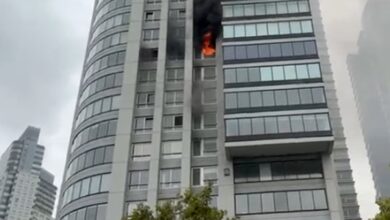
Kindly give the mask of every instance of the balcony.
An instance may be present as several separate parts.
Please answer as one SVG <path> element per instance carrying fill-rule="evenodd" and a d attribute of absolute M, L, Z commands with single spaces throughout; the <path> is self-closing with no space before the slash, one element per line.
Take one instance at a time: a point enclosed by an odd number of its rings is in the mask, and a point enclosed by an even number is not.
<path fill-rule="evenodd" d="M 279 116 L 256 117 L 246 118 L 230 118 L 225 120 L 226 130 L 225 146 L 228 157 L 247 157 L 290 154 L 328 152 L 332 151 L 334 139 L 329 121 L 329 117 L 327 113 L 319 113 L 314 114 L 287 115 Z"/>

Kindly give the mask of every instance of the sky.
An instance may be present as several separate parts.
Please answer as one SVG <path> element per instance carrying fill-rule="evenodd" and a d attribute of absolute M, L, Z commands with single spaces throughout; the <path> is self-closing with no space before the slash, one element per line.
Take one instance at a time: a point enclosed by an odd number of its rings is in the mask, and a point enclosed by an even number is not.
<path fill-rule="evenodd" d="M 40 144 L 46 146 L 45 156 L 43 166 L 56 176 L 55 183 L 59 188 L 61 183 L 71 128 L 81 72 L 84 58 L 93 6 L 93 0 L 0 0 L 0 7 L 0 118 L 0 153 L 4 152 L 13 140 L 17 139 L 28 125 L 36 126 L 41 128 Z M 320 0 L 328 45 L 344 127 L 357 191 L 361 216 L 365 220 L 374 216 L 378 209 L 374 206 L 375 194 L 371 173 L 369 168 L 367 156 L 357 115 L 349 76 L 346 64 L 346 56 L 357 51 L 357 41 L 361 27 L 361 16 L 366 0 Z"/>

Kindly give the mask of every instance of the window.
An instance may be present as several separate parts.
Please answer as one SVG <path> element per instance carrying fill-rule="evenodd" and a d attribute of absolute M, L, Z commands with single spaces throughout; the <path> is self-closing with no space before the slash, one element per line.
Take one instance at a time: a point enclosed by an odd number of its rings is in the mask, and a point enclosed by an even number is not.
<path fill-rule="evenodd" d="M 183 103 L 183 91 L 167 91 L 165 94 L 165 104 L 168 105 L 182 105 Z"/>
<path fill-rule="evenodd" d="M 147 4 L 153 5 L 157 4 L 161 4 L 161 0 L 147 0 Z"/>
<path fill-rule="evenodd" d="M 104 90 L 113 88 L 118 87 L 122 85 L 122 73 L 115 73 L 97 79 L 89 84 L 84 90 L 80 96 L 78 103 L 79 105 L 89 97 L 92 95 Z M 98 88 L 97 85 L 102 85 L 104 86 Z"/>
<path fill-rule="evenodd" d="M 284 108 L 293 108 L 298 105 L 314 105 L 323 104 L 318 106 L 323 108 L 326 102 L 324 91 L 324 88 L 320 87 L 318 88 L 301 88 L 297 89 L 277 90 L 254 91 L 248 92 L 243 91 L 239 92 L 225 93 L 225 108 L 227 111 L 227 113 L 232 112 L 243 111 L 241 112 L 249 111 L 252 107 L 257 113 L 260 109 L 259 108 L 273 107 Z M 327 127 L 325 123 L 324 128 Z"/>
<path fill-rule="evenodd" d="M 171 69 L 167 69 L 166 72 L 167 81 L 183 81 L 184 79 L 184 69 L 182 68 L 169 68 Z"/>
<path fill-rule="evenodd" d="M 183 145 L 182 141 L 165 141 L 163 142 L 162 143 L 162 150 L 163 158 L 167 159 L 172 158 L 180 158 L 182 153 L 182 145 Z"/>
<path fill-rule="evenodd" d="M 160 185 L 162 189 L 175 188 L 181 187 L 180 186 L 181 180 L 181 170 L 180 168 L 176 168 L 174 169 L 164 169 L 160 171 Z"/>
<path fill-rule="evenodd" d="M 140 70 L 138 74 L 138 82 L 143 83 L 155 82 L 156 78 L 156 70 Z"/>
<path fill-rule="evenodd" d="M 88 54 L 86 61 L 89 62 L 95 55 L 103 50 L 104 50 L 113 46 L 114 46 L 127 43 L 128 33 L 129 32 L 120 32 L 108 36 L 108 37 L 102 39 L 96 43 L 95 44 L 89 51 Z"/>
<path fill-rule="evenodd" d="M 158 40 L 159 38 L 159 29 L 145 29 L 147 30 L 143 30 L 143 40 L 146 41 Z"/>
<path fill-rule="evenodd" d="M 147 93 L 138 93 L 137 96 L 137 106 L 140 107 L 145 107 L 154 106 L 155 96 L 154 92 L 149 92 Z"/>
<path fill-rule="evenodd" d="M 214 112 L 204 112 L 203 114 L 199 115 L 195 115 L 193 118 L 193 128 L 196 129 L 206 129 L 215 128 L 217 124 L 216 119 L 216 113 Z"/>
<path fill-rule="evenodd" d="M 63 217 L 62 220 L 103 220 L 106 215 L 107 204 L 100 204 L 102 205 L 97 205 L 93 206 L 85 207 L 81 209 L 75 211 Z"/>
<path fill-rule="evenodd" d="M 192 171 L 192 185 L 195 186 L 208 186 L 206 185 L 211 184 L 213 185 L 217 183 L 217 168 L 215 167 L 200 167 L 196 168 L 193 168 Z"/>
<path fill-rule="evenodd" d="M 217 150 L 217 146 L 216 139 L 214 138 L 206 138 L 204 139 L 194 139 L 192 143 L 192 148 L 193 156 L 212 156 L 216 154 Z"/>
<path fill-rule="evenodd" d="M 134 145 L 133 143 L 132 153 L 132 157 L 134 161 L 145 161 L 150 160 L 151 143 L 135 143 Z"/>
<path fill-rule="evenodd" d="M 86 128 L 77 134 L 73 140 L 71 148 L 71 151 L 73 151 L 80 146 L 90 141 L 101 138 L 115 135 L 117 122 L 116 120 L 113 120 L 109 121 L 103 121 Z"/>
<path fill-rule="evenodd" d="M 135 132 L 138 133 L 148 132 L 148 131 L 152 130 L 153 126 L 153 117 L 137 117 L 136 119 L 135 117 L 134 128 Z"/>
<path fill-rule="evenodd" d="M 72 175 L 80 171 L 89 167 L 101 164 L 110 163 L 112 162 L 113 146 L 109 146 L 105 147 L 100 147 L 84 153 L 80 155 L 71 161 L 67 168 L 66 173 L 65 179 L 67 179 Z"/>
<path fill-rule="evenodd" d="M 317 56 L 317 51 L 315 41 L 304 41 L 300 42 L 288 42 L 284 43 L 262 44 L 258 44 L 258 53 L 250 52 L 255 45 L 231 46 L 224 46 L 224 58 L 225 62 L 232 62 L 236 63 L 241 61 L 240 60 L 250 59 L 258 61 L 259 59 L 265 61 L 274 60 L 278 60 L 282 58 L 303 57 L 310 57 Z M 251 57 L 248 57 L 248 52 L 252 53 Z M 234 52 L 231 51 L 233 46 Z"/>
<path fill-rule="evenodd" d="M 140 53 L 140 61 L 143 62 L 150 62 L 157 61 L 158 57 L 158 48 L 141 48 Z"/>
<path fill-rule="evenodd" d="M 82 109 L 78 115 L 76 121 L 75 125 L 77 126 L 79 125 L 87 119 L 97 115 L 103 113 L 110 111 L 113 111 L 119 109 L 119 97 L 121 96 L 113 96 L 109 97 L 103 98 L 94 102 L 93 102 Z"/>
<path fill-rule="evenodd" d="M 317 178 L 323 178 L 321 160 L 310 160 L 304 160 L 282 161 L 284 162 L 279 161 L 263 163 L 234 163 L 234 179 L 236 183 L 258 182 L 267 181 L 290 180 L 304 179 Z"/>
<path fill-rule="evenodd" d="M 196 68 L 194 69 L 195 79 L 199 81 L 202 80 L 215 80 L 216 76 L 215 67 L 202 67 L 200 68 Z"/>
<path fill-rule="evenodd" d="M 129 23 L 130 18 L 130 14 L 128 13 L 124 13 L 122 14 L 116 15 L 107 19 L 96 27 L 94 32 L 92 33 L 91 42 L 98 36 L 102 33 L 110 29 L 121 25 L 125 25 Z"/>
<path fill-rule="evenodd" d="M 235 196 L 236 208 L 236 214 L 247 214 L 248 212 L 248 200 L 246 195 L 237 195 Z"/>
<path fill-rule="evenodd" d="M 224 25 L 223 29 L 224 31 L 224 38 L 234 38 L 251 37 L 284 35 L 313 33 L 312 22 L 309 20 L 302 20 L 298 21 L 290 21 L 274 22 L 258 23 L 248 24 L 244 24 Z"/>
<path fill-rule="evenodd" d="M 107 68 L 123 64 L 125 59 L 125 51 L 118 51 L 120 52 L 115 52 L 107 55 L 97 60 L 88 67 L 83 77 L 83 83 L 85 83 L 87 79 L 91 77 L 95 73 Z"/>
<path fill-rule="evenodd" d="M 225 84 L 227 85 L 235 83 L 265 83 L 271 81 L 280 81 L 295 80 L 316 79 L 320 79 L 321 77 L 320 69 L 319 64 L 303 64 L 299 65 L 276 66 L 268 67 L 257 67 L 243 68 L 225 69 Z"/>
<path fill-rule="evenodd" d="M 246 194 L 239 194 L 235 195 L 236 207 L 236 215 L 251 214 L 271 213 L 292 212 L 310 210 L 324 210 L 328 209 L 326 196 L 325 194 L 325 190 L 321 189 L 316 190 L 303 190 L 297 191 L 275 192 L 254 193 Z"/>
<path fill-rule="evenodd" d="M 185 9 L 170 9 L 169 12 L 169 17 L 175 19 L 185 19 L 186 14 Z"/>
<path fill-rule="evenodd" d="M 158 10 L 154 11 L 146 11 L 145 14 L 145 21 L 148 22 L 152 21 L 156 21 L 160 20 L 160 11 L 156 11 Z"/>
<path fill-rule="evenodd" d="M 131 191 L 144 190 L 146 190 L 148 185 L 148 180 L 149 174 L 148 170 L 144 170 L 140 171 L 132 171 L 129 173 L 130 181 L 129 179 L 130 186 L 129 186 Z"/>
<path fill-rule="evenodd" d="M 178 129 L 182 128 L 183 124 L 183 116 L 179 115 L 166 115 L 168 116 L 163 116 L 163 128 L 166 129 Z"/>
<path fill-rule="evenodd" d="M 291 1 L 285 2 L 287 1 L 277 2 L 244 4 L 237 4 L 231 5 L 233 4 L 225 5 L 223 7 L 223 16 L 226 18 L 235 17 L 252 16 L 256 15 L 257 16 L 266 16 L 277 15 L 288 14 L 305 13 L 310 12 L 309 4 L 307 0 L 302 0 L 298 1 Z"/>
<path fill-rule="evenodd" d="M 104 175 L 99 175 L 86 178 L 76 182 L 68 187 L 64 192 L 63 195 L 64 201 L 62 205 L 64 206 L 70 202 L 79 198 L 93 194 L 105 192 L 107 192 L 109 189 L 110 174 L 102 174 Z"/>
<path fill-rule="evenodd" d="M 229 137 L 238 136 L 243 136 L 247 137 L 253 135 L 258 135 L 259 127 L 259 119 L 264 120 L 265 132 L 267 134 L 297 133 L 308 132 L 324 132 L 322 131 L 330 132 L 331 128 L 329 124 L 329 116 L 326 114 L 310 114 L 306 115 L 290 115 L 275 117 L 252 118 L 228 119 L 225 121 L 227 141 Z M 280 128 L 278 124 L 281 126 Z"/>

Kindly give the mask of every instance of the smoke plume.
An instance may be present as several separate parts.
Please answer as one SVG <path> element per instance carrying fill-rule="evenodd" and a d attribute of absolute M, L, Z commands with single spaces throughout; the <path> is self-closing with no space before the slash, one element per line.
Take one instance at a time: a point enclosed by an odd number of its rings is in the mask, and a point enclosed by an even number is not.
<path fill-rule="evenodd" d="M 194 43 L 195 49 L 201 50 L 203 37 L 206 33 L 211 32 L 212 34 L 212 43 L 215 47 L 215 42 L 221 31 L 222 9 L 220 0 L 194 0 Z"/>

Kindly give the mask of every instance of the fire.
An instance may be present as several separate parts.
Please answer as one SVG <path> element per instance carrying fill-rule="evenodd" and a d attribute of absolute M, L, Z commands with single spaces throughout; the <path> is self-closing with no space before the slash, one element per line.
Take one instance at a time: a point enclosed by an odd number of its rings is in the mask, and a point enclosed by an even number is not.
<path fill-rule="evenodd" d="M 212 42 L 213 36 L 212 32 L 207 32 L 207 33 L 203 35 L 202 50 L 203 55 L 206 56 L 214 56 L 216 52 L 215 48 Z"/>

